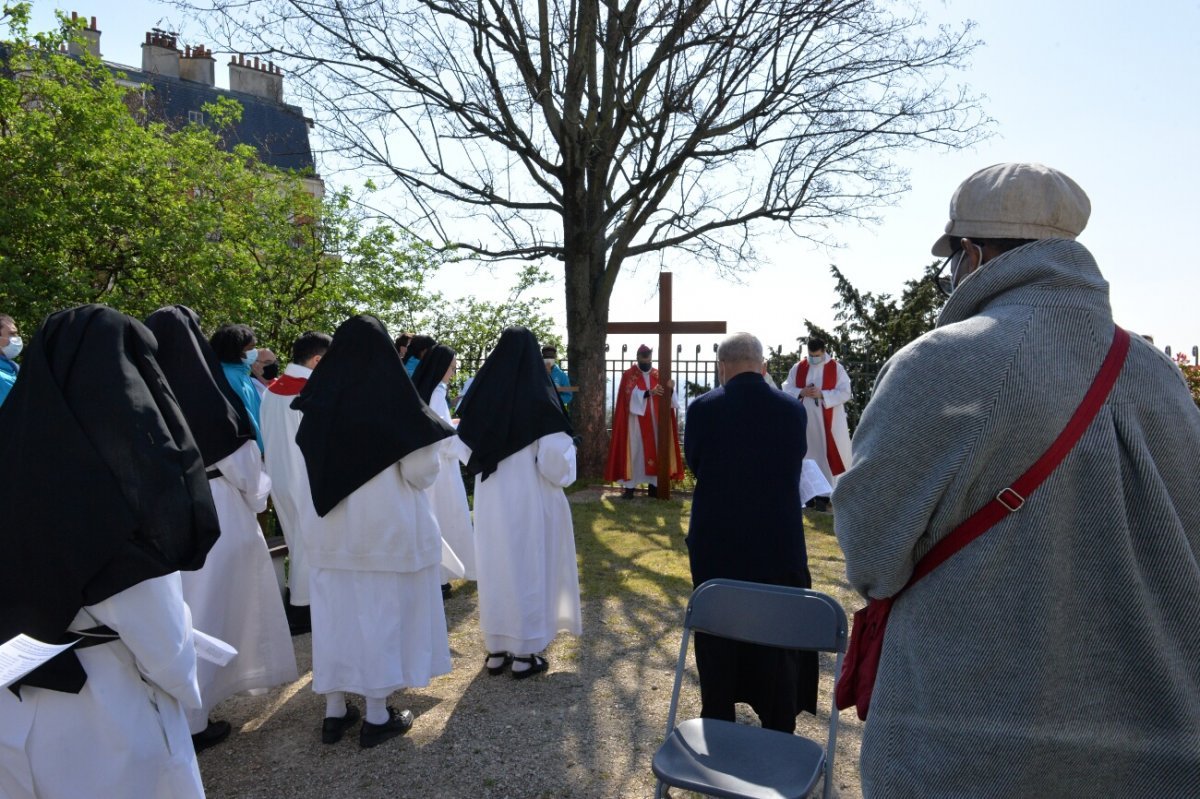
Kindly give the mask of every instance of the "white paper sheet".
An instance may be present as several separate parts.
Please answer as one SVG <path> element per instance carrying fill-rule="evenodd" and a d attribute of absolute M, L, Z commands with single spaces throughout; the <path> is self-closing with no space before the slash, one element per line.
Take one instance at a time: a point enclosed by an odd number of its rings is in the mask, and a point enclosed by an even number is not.
<path fill-rule="evenodd" d="M 804 458 L 800 483 L 800 491 L 802 503 L 807 503 L 810 499 L 820 496 L 829 496 L 833 490 L 820 468 L 813 459 Z"/>
<path fill-rule="evenodd" d="M 197 657 L 220 666 L 226 666 L 237 654 L 237 650 L 230 644 L 198 630 L 192 630 Z"/>
<path fill-rule="evenodd" d="M 55 645 L 47 644 L 24 634 L 20 634 L 0 645 L 0 689 L 3 689 L 75 644 L 79 640 L 63 645 Z"/>

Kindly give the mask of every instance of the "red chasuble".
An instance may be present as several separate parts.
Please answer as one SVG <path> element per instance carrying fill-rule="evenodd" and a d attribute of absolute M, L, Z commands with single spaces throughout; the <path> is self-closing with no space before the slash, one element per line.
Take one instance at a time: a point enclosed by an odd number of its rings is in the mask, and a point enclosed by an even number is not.
<path fill-rule="evenodd" d="M 832 428 L 833 408 L 827 407 L 822 402 L 822 413 L 827 457 L 830 471 L 835 476 L 845 472 L 845 467 L 833 435 Z M 824 391 L 834 390 L 837 384 L 837 361 L 830 359 L 825 364 L 820 388 Z M 807 377 L 810 365 L 807 358 L 798 364 L 796 379 L 796 385 L 803 388 L 807 383 Z"/>
<path fill-rule="evenodd" d="M 275 394 L 283 396 L 296 396 L 301 392 L 308 379 L 284 374 L 268 384 L 267 390 Z"/>
<path fill-rule="evenodd" d="M 605 481 L 632 480 L 631 452 L 628 444 L 631 396 L 634 390 L 645 391 L 641 370 L 635 364 L 623 373 L 618 392 L 612 423 L 612 434 L 609 457 L 605 472 Z M 649 411 L 638 418 L 642 438 L 645 472 L 650 475 L 656 474 L 658 466 L 657 445 L 652 416 L 657 417 L 659 397 L 651 397 L 648 401 Z M 684 475 L 683 462 L 680 451 L 677 415 L 673 408 L 671 414 L 672 436 L 673 445 L 670 454 L 669 477 L 674 480 L 681 480 Z M 651 390 L 658 385 L 658 371 L 652 367 L 648 374 Z"/>

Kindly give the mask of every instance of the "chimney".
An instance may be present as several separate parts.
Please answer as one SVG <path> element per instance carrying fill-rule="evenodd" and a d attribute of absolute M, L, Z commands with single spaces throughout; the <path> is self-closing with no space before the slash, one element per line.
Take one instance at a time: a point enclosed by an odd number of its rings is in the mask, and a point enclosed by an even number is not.
<path fill-rule="evenodd" d="M 179 60 L 180 77 L 185 80 L 196 82 L 209 86 L 215 86 L 215 60 L 212 55 L 212 51 L 207 49 L 202 45 L 186 47 L 184 53 Z"/>
<path fill-rule="evenodd" d="M 246 59 L 243 54 L 229 60 L 230 90 L 245 93 L 281 104 L 283 100 L 282 79 L 282 70 L 270 62 L 260 63 L 256 56 L 252 61 Z"/>
<path fill-rule="evenodd" d="M 81 56 L 84 49 L 96 58 L 100 58 L 100 39 L 101 33 L 98 29 L 96 16 L 92 16 L 88 25 L 86 18 L 84 28 L 79 33 L 82 39 L 82 43 L 73 39 L 69 44 L 69 53 L 73 56 Z M 79 18 L 76 12 L 72 12 L 72 22 L 76 22 Z"/>
<path fill-rule="evenodd" d="M 157 29 L 153 29 L 145 35 L 145 41 L 142 45 L 142 71 L 148 73 L 180 78 L 180 53 L 177 46 L 177 39 L 176 35 Z"/>

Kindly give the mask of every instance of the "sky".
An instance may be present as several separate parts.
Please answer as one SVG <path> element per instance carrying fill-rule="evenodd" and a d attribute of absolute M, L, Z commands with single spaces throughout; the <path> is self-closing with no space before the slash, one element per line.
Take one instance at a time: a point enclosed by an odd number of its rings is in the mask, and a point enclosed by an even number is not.
<path fill-rule="evenodd" d="M 984 111 L 995 120 L 991 138 L 964 152 L 918 151 L 896 158 L 908 170 L 911 189 L 893 205 L 879 210 L 877 224 L 848 223 L 828 230 L 838 246 L 819 247 L 785 233 L 758 246 L 765 265 L 733 283 L 699 262 L 673 262 L 675 320 L 725 320 L 730 330 L 756 333 L 765 345 L 791 351 L 806 333 L 804 319 L 832 328 L 835 293 L 828 266 L 835 263 L 859 290 L 895 294 L 933 260 L 929 249 L 947 221 L 949 199 L 958 184 L 977 169 L 1005 161 L 1037 161 L 1064 171 L 1085 189 L 1092 203 L 1092 217 L 1079 239 L 1093 253 L 1110 284 L 1115 320 L 1136 333 L 1152 334 L 1158 345 L 1190 353 L 1200 342 L 1198 247 L 1187 232 L 1200 226 L 1200 136 L 1200 1 L 1160 0 L 1142 5 L 1104 0 L 933 0 L 919 4 L 932 23 L 958 24 L 972 18 L 984 43 L 974 54 L 969 69 L 952 77 L 983 96 Z M 185 44 L 200 27 L 171 6 L 147 0 L 34 0 L 34 28 L 50 28 L 55 9 L 98 17 L 104 59 L 137 66 L 144 33 L 155 25 L 182 32 Z M 657 260 L 624 267 L 611 300 L 611 321 L 645 321 L 657 318 Z M 442 274 L 434 286 L 451 296 L 494 291 L 496 298 L 508 293 L 512 273 L 501 269 L 492 274 L 463 267 Z M 698 344 L 709 355 L 719 336 L 678 337 L 687 358 Z M 554 299 L 560 332 L 566 334 L 560 282 L 546 294 Z M 643 337 L 612 337 L 609 342 L 615 356 L 623 343 L 632 351 Z M 218 54 L 218 86 L 227 80 Z"/>

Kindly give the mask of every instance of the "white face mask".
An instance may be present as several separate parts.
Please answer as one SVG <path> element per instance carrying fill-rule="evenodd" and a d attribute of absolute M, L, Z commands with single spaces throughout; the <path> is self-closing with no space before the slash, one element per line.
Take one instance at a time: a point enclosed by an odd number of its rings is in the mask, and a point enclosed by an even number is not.
<path fill-rule="evenodd" d="M 819 356 L 815 356 L 810 354 L 808 357 L 809 364 L 813 366 L 819 365 L 823 363 L 825 359 L 824 355 Z"/>
<path fill-rule="evenodd" d="M 258 349 L 252 349 L 244 353 L 242 360 L 243 364 L 249 366 L 256 362 L 258 355 Z"/>
<path fill-rule="evenodd" d="M 10 342 L 0 350 L 8 359 L 12 360 L 19 356 L 23 348 L 23 344 L 22 339 L 15 335 L 10 337 Z"/>
<path fill-rule="evenodd" d="M 551 358 L 545 358 L 544 361 L 545 366 L 551 367 L 555 364 L 555 360 Z"/>

